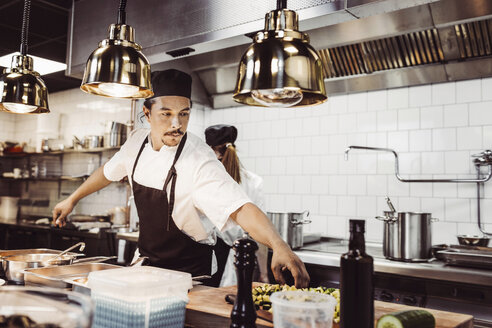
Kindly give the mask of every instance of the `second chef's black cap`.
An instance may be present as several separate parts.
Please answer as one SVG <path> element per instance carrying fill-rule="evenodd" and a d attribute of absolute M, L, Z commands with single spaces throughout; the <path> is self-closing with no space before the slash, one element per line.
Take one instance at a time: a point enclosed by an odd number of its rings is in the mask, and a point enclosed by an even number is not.
<path fill-rule="evenodd" d="M 234 143 L 237 137 L 238 133 L 236 127 L 230 125 L 218 124 L 220 125 L 215 125 L 208 127 L 205 131 L 205 135 L 206 143 L 210 146 L 216 146 L 228 143 Z"/>
<path fill-rule="evenodd" d="M 180 96 L 185 97 L 191 99 L 191 91 L 192 79 L 190 75 L 184 72 L 174 69 L 167 69 L 169 70 L 157 71 L 152 72 L 151 77 L 151 82 L 154 94 L 152 97 L 146 99 L 150 99 L 162 96 Z"/>

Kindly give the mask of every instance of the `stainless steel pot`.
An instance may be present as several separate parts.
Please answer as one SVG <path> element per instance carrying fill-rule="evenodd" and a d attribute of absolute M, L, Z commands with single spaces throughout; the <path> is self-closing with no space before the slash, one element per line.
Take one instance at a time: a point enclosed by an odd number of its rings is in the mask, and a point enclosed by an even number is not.
<path fill-rule="evenodd" d="M 127 133 L 127 125 L 117 122 L 113 121 L 108 123 L 107 121 L 104 136 L 104 147 L 110 148 L 113 147 L 118 147 L 122 145 L 126 141 Z"/>
<path fill-rule="evenodd" d="M 14 255 L 3 257 L 4 268 L 5 274 L 8 280 L 18 283 L 24 283 L 24 269 L 33 268 L 39 268 L 51 266 L 66 265 L 78 263 L 93 262 L 99 262 L 111 259 L 116 257 L 93 257 L 75 260 L 76 256 L 65 254 L 53 260 L 54 255 L 49 253 L 40 253 L 38 254 L 32 254 Z"/>
<path fill-rule="evenodd" d="M 103 146 L 103 136 L 93 135 L 88 135 L 90 136 L 85 136 L 83 140 L 83 148 L 87 149 L 91 149 L 98 148 Z"/>
<path fill-rule="evenodd" d="M 312 222 L 305 219 L 309 216 L 309 212 L 307 210 L 301 213 L 288 213 L 268 212 L 267 214 L 270 219 L 284 241 L 293 249 L 299 248 L 303 246 L 303 225 Z"/>
<path fill-rule="evenodd" d="M 431 248 L 432 250 L 432 234 L 431 223 L 438 220 L 433 218 L 431 213 L 399 212 L 385 211 L 383 215 L 375 218 L 384 221 L 383 249 L 383 253 L 386 258 L 393 260 L 412 262 L 426 261 L 432 257 Z"/>

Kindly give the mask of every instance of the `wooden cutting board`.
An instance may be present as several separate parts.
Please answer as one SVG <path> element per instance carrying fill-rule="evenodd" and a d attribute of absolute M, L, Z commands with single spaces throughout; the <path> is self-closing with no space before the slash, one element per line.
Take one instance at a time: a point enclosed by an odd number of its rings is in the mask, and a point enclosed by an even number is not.
<path fill-rule="evenodd" d="M 202 328 L 230 327 L 230 317 L 232 306 L 225 301 L 226 294 L 236 294 L 236 286 L 215 288 L 200 286 L 195 286 L 189 293 L 189 302 L 187 306 L 186 315 L 185 327 Z M 473 317 L 469 315 L 435 310 L 429 309 L 425 309 L 433 314 L 436 319 L 436 328 L 473 328 Z M 415 309 L 415 307 L 385 302 L 375 301 L 375 318 L 376 320 L 385 314 L 397 311 Z M 256 322 L 258 328 L 273 327 L 271 322 L 258 318 Z M 339 324 L 334 324 L 332 328 L 339 328 Z"/>

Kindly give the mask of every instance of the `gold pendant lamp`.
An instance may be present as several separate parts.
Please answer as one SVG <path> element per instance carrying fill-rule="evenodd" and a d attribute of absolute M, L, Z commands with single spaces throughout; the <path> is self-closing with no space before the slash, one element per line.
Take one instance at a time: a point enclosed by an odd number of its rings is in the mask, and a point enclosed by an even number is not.
<path fill-rule="evenodd" d="M 32 57 L 27 56 L 27 42 L 29 21 L 31 0 L 24 0 L 23 18 L 21 36 L 20 55 L 14 55 L 12 59 L 11 67 L 6 69 L 4 73 L 0 75 L 0 110 L 18 114 L 32 114 L 49 113 L 48 102 L 48 89 L 38 73 L 33 70 L 33 61 Z"/>
<path fill-rule="evenodd" d="M 98 47 L 90 56 L 87 61 L 81 87 L 82 91 L 92 94 L 110 97 L 124 98 L 133 99 L 149 97 L 153 95 L 151 84 L 151 72 L 150 65 L 147 59 L 141 51 L 142 47 L 135 42 L 134 29 L 130 26 L 126 24 L 126 0 L 120 0 L 117 24 L 111 24 L 109 28 L 109 37 L 100 42 Z"/>
<path fill-rule="evenodd" d="M 279 107 L 298 107 L 319 104 L 327 100 L 323 77 L 322 64 L 315 50 L 310 46 L 308 34 L 298 31 L 298 16 L 296 12 L 286 9 L 287 0 L 277 0 L 277 9 L 265 14 L 265 29 L 257 33 L 254 38 L 254 42 L 243 55 L 240 62 L 236 86 L 233 97 L 236 102 L 254 106 Z"/>

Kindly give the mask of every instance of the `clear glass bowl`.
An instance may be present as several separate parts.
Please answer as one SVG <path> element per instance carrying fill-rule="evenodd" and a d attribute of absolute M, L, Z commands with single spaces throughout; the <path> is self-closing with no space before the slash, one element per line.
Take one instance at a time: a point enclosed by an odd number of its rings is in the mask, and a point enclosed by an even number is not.
<path fill-rule="evenodd" d="M 92 321 L 93 306 L 90 298 L 84 295 L 78 293 L 49 288 L 28 287 L 20 286 L 4 286 L 0 288 L 0 324 L 4 323 L 9 327 L 9 322 L 14 326 L 34 328 L 46 327 L 53 328 L 90 328 Z"/>

